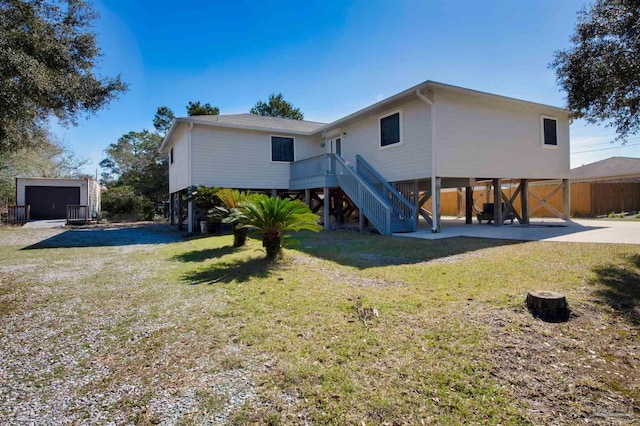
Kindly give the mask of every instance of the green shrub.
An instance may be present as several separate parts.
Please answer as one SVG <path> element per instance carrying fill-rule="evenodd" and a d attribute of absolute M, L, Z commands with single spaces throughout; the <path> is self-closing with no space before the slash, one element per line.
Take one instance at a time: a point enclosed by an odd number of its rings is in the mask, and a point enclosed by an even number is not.
<path fill-rule="evenodd" d="M 109 189 L 103 192 L 101 198 L 102 210 L 105 215 L 112 219 L 118 217 L 126 217 L 130 220 L 152 220 L 155 213 L 155 209 L 153 203 L 141 196 L 135 194 L 132 188 L 127 186 L 122 186 Z"/>

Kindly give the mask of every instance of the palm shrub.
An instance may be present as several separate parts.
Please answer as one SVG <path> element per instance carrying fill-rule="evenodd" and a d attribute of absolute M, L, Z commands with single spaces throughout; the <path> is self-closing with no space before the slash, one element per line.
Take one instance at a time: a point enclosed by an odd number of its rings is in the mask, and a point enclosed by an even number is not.
<path fill-rule="evenodd" d="M 243 227 L 238 227 L 238 221 L 232 216 L 232 212 L 239 207 L 247 198 L 250 194 L 250 192 L 240 191 L 227 188 L 217 190 L 216 195 L 218 199 L 225 205 L 221 206 L 216 206 L 209 210 L 208 218 L 213 221 L 229 223 L 231 224 L 234 237 L 233 247 L 241 247 L 245 245 L 248 232 L 248 229 Z"/>
<path fill-rule="evenodd" d="M 240 228 L 255 228 L 261 232 L 267 260 L 273 260 L 281 253 L 283 234 L 288 231 L 310 230 L 317 232 L 322 228 L 318 223 L 318 216 L 310 211 L 308 206 L 301 201 L 268 196 L 263 194 L 252 194 L 239 208 L 234 209 L 230 218 L 237 221 Z"/>
<path fill-rule="evenodd" d="M 214 233 L 222 220 L 210 218 L 208 214 L 211 209 L 221 204 L 217 194 L 219 188 L 214 186 L 210 187 L 201 185 L 199 186 L 193 186 L 189 187 L 187 201 L 193 202 L 196 208 L 196 219 L 199 220 L 206 219 L 208 232 L 210 233 Z M 203 212 L 206 217 L 200 217 Z"/>

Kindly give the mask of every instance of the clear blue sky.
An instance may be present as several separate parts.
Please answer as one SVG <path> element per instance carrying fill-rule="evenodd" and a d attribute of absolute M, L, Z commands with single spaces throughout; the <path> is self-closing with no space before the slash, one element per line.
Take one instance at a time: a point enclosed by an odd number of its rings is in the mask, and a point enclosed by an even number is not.
<path fill-rule="evenodd" d="M 158 106 L 167 105 L 179 116 L 186 115 L 186 102 L 199 100 L 219 107 L 222 114 L 243 113 L 273 92 L 282 92 L 285 98 L 301 109 L 307 120 L 329 122 L 428 79 L 484 91 L 559 106 L 564 106 L 564 96 L 556 84 L 554 72 L 547 67 L 555 51 L 567 47 L 576 22 L 576 14 L 586 3 L 582 0 L 492 1 L 380 1 L 376 0 L 338 1 L 248 1 L 238 0 L 190 2 L 101 0 L 93 4 L 101 16 L 95 26 L 103 56 L 99 73 L 108 76 L 121 74 L 131 89 L 96 115 L 80 121 L 78 126 L 66 129 L 54 126 L 54 132 L 78 155 L 92 160 L 84 171 L 94 174 L 106 147 L 128 131 L 152 128 L 152 119 Z M 571 127 L 571 167 L 613 156 L 640 156 L 640 136 L 632 137 L 626 146 L 607 143 L 615 137 L 613 129 L 589 125 L 577 120 Z"/>

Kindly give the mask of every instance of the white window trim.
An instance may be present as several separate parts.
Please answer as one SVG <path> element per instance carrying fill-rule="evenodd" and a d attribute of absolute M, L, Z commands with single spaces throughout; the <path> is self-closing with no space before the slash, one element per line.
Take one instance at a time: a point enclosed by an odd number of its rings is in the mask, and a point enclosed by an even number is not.
<path fill-rule="evenodd" d="M 557 117 L 540 115 L 540 139 L 541 147 L 545 149 L 558 149 L 559 145 L 558 125 L 558 121 Z M 545 144 L 544 131 L 544 119 L 550 119 L 555 121 L 556 129 L 556 145 Z"/>
<path fill-rule="evenodd" d="M 400 146 L 404 144 L 403 129 L 403 113 L 402 109 L 397 109 L 399 110 L 392 111 L 378 117 L 378 124 L 377 128 L 379 143 L 379 149 L 384 150 L 394 148 Z M 381 124 L 381 120 L 390 116 L 391 116 L 397 113 L 399 114 L 399 142 L 390 145 L 382 146 Z"/>
<path fill-rule="evenodd" d="M 289 164 L 296 161 L 296 139 L 294 136 L 286 135 L 279 135 L 273 134 L 275 135 L 270 135 L 269 140 L 269 144 L 270 162 L 276 164 Z M 293 159 L 291 162 L 287 161 L 279 161 L 273 160 L 273 156 L 272 139 L 273 137 L 288 138 L 293 139 Z"/>

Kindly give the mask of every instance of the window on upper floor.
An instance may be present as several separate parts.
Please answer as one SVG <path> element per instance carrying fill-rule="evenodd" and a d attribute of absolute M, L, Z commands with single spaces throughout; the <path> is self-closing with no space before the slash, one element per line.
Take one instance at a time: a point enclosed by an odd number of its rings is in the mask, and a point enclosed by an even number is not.
<path fill-rule="evenodd" d="M 543 147 L 558 147 L 557 132 L 557 120 L 552 117 L 541 116 L 541 142 Z"/>
<path fill-rule="evenodd" d="M 173 146 L 170 150 L 170 164 L 173 164 L 174 162 L 174 150 Z"/>
<path fill-rule="evenodd" d="M 379 118 L 380 130 L 380 147 L 383 148 L 402 143 L 402 119 L 401 110 L 396 112 Z"/>
<path fill-rule="evenodd" d="M 294 138 L 290 137 L 275 136 L 271 136 L 271 145 L 272 151 L 271 160 L 275 162 L 294 162 Z"/>

